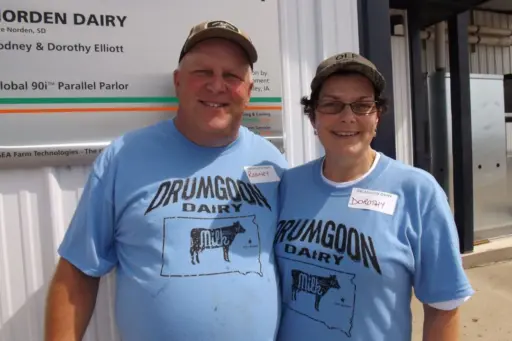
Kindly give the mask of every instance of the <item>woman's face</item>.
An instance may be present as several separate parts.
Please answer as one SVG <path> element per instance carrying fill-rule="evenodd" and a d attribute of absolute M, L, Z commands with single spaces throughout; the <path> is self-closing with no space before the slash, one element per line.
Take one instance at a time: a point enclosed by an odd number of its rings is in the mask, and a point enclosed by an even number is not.
<path fill-rule="evenodd" d="M 369 150 L 371 141 L 375 137 L 378 120 L 378 109 L 375 103 L 374 88 L 370 80 L 361 75 L 355 74 L 333 75 L 325 81 L 319 94 L 318 104 L 315 109 L 315 119 L 313 123 L 315 129 L 327 155 L 338 157 L 360 157 Z M 342 105 L 352 103 L 353 109 L 348 105 Z"/>

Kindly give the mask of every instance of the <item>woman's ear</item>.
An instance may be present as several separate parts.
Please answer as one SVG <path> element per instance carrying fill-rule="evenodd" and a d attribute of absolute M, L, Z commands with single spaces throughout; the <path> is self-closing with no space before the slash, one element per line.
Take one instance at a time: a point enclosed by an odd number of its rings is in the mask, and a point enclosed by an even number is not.
<path fill-rule="evenodd" d="M 313 129 L 315 135 L 318 135 L 317 130 L 316 122 L 313 115 L 309 115 L 309 120 Z"/>
<path fill-rule="evenodd" d="M 314 129 L 316 128 L 316 123 L 314 114 L 309 114 L 308 117 L 311 124 Z"/>

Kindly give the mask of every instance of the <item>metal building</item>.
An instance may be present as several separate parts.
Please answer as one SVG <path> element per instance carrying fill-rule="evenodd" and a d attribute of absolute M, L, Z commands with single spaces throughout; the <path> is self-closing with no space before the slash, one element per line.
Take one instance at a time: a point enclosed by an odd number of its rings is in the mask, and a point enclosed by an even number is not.
<path fill-rule="evenodd" d="M 507 155 L 512 139 L 506 113 L 510 111 L 510 75 L 512 68 L 511 49 L 512 3 L 508 1 L 454 0 L 429 0 L 417 1 L 395 0 L 380 2 L 379 9 L 370 1 L 360 1 L 359 20 L 361 51 L 383 68 L 387 78 L 392 80 L 394 85 L 388 96 L 394 99 L 393 115 L 388 118 L 386 131 L 377 138 L 376 147 L 433 174 L 448 193 L 459 231 L 461 252 L 471 252 L 474 244 L 492 238 L 510 234 L 512 218 L 508 203 L 510 199 L 508 185 L 509 168 Z"/>

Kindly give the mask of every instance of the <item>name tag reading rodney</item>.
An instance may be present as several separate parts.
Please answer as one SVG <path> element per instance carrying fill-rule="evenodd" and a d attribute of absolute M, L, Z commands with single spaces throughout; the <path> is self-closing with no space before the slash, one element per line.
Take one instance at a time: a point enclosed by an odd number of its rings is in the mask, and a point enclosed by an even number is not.
<path fill-rule="evenodd" d="M 366 209 L 384 213 L 389 215 L 393 215 L 395 210 L 398 197 L 397 195 L 390 193 L 357 188 L 354 188 L 349 199 L 348 207 L 358 209 Z"/>
<path fill-rule="evenodd" d="M 269 165 L 270 166 L 248 166 L 244 167 L 246 173 L 248 177 L 250 182 L 253 184 L 259 183 L 278 182 L 280 179 L 275 170 L 274 167 Z"/>

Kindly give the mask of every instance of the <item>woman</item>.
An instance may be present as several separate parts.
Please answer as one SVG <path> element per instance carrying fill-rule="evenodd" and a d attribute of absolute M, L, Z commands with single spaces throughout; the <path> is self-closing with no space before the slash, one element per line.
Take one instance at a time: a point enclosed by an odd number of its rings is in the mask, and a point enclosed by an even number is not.
<path fill-rule="evenodd" d="M 327 59 L 320 64 L 311 85 L 311 97 L 303 99 L 302 104 L 325 151 L 326 156 L 287 171 L 281 181 L 281 213 L 274 244 L 280 271 L 283 300 L 282 319 L 278 341 L 320 340 L 381 341 L 411 341 L 411 299 L 413 292 L 425 306 L 424 341 L 458 341 L 459 321 L 458 306 L 472 295 L 473 291 L 464 272 L 458 247 L 458 236 L 446 195 L 430 174 L 394 160 L 372 149 L 370 143 L 376 134 L 379 120 L 385 110 L 386 102 L 382 96 L 385 80 L 371 62 L 354 53 L 343 53 Z"/>

